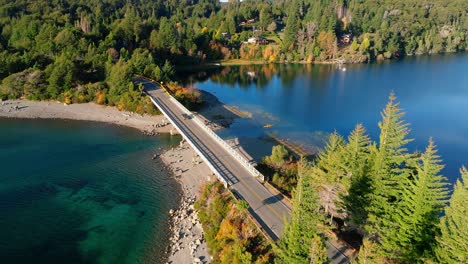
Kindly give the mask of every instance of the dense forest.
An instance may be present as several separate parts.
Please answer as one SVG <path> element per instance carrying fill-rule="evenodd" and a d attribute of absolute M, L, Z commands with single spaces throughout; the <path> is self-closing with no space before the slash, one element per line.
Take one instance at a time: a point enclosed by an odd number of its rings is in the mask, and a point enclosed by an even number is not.
<path fill-rule="evenodd" d="M 220 2 L 216 0 L 154 1 L 132 1 L 106 0 L 84 1 L 77 0 L 25 1 L 0 0 L 0 77 L 3 81 L 0 87 L 0 98 L 56 99 L 67 103 L 92 101 L 138 112 L 151 112 L 155 110 L 150 103 L 132 83 L 131 79 L 134 74 L 141 74 L 157 80 L 168 81 L 173 78 L 174 66 L 200 64 L 214 61 L 239 59 L 272 62 L 319 62 L 323 61 L 342 62 L 361 62 L 385 59 L 415 54 L 462 51 L 467 49 L 468 19 L 467 15 L 468 5 L 465 0 L 436 0 L 428 2 L 420 1 L 392 0 L 369 1 L 359 0 L 330 0 L 316 1 L 306 0 L 278 1 L 254 0 Z"/>

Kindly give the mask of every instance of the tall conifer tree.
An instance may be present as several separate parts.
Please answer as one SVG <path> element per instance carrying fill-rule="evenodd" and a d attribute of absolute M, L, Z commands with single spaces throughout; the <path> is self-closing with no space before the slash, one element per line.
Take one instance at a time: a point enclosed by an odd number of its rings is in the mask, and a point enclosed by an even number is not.
<path fill-rule="evenodd" d="M 409 177 L 411 171 L 408 167 L 408 163 L 411 159 L 411 155 L 407 151 L 405 145 L 412 140 L 407 138 L 409 131 L 408 124 L 403 121 L 404 114 L 399 107 L 399 104 L 395 102 L 396 98 L 392 91 L 388 102 L 382 114 L 382 120 L 379 124 L 380 131 L 379 145 L 373 150 L 373 164 L 371 174 L 371 183 L 370 204 L 367 209 L 368 215 L 366 228 L 370 235 L 370 238 L 379 241 L 385 254 L 391 257 L 398 249 L 391 243 L 387 243 L 395 234 L 397 226 L 395 220 L 395 210 L 400 200 L 403 189 L 402 183 Z"/>
<path fill-rule="evenodd" d="M 319 153 L 317 164 L 317 167 L 321 169 L 326 175 L 327 179 L 324 180 L 328 183 L 335 183 L 340 180 L 343 176 L 345 172 L 343 165 L 344 156 L 343 155 L 343 149 L 345 142 L 343 138 L 336 131 L 329 136 L 327 144 L 322 152 Z"/>
<path fill-rule="evenodd" d="M 365 128 L 360 124 L 358 124 L 348 137 L 347 144 L 344 146 L 342 155 L 344 156 L 343 164 L 342 165 L 346 172 L 346 174 L 342 180 L 343 184 L 344 184 L 348 190 L 352 181 L 364 175 L 367 171 L 369 166 L 368 162 L 369 156 L 370 138 L 367 136 Z"/>
<path fill-rule="evenodd" d="M 346 173 L 344 165 L 346 157 L 345 159 L 344 152 L 345 141 L 336 131 L 329 136 L 327 144 L 324 149 L 319 155 L 317 162 L 316 170 L 313 176 L 316 183 L 320 185 L 320 200 L 321 204 L 324 208 L 325 214 L 330 217 L 330 223 L 332 222 L 332 218 L 342 213 L 343 213 L 342 203 L 340 194 L 345 193 L 346 189 L 342 182 L 343 177 L 345 177 Z"/>
<path fill-rule="evenodd" d="M 398 225 L 397 232 L 395 237 L 391 237 L 395 246 L 399 248 L 400 254 L 393 256 L 403 261 L 407 261 L 413 263 L 422 258 L 432 255 L 431 247 L 434 243 L 435 236 L 438 230 L 439 216 L 442 211 L 447 199 L 448 192 L 446 178 L 439 174 L 443 167 L 440 158 L 437 154 L 436 147 L 431 139 L 428 146 L 417 162 L 415 171 L 411 178 L 405 179 L 404 189 L 402 194 L 402 198 L 397 210 L 396 220 Z"/>
<path fill-rule="evenodd" d="M 351 218 L 355 224 L 361 224 L 365 221 L 366 217 L 365 207 L 368 203 L 367 198 L 369 192 L 370 184 L 368 174 L 369 169 L 370 147 L 371 139 L 367 136 L 365 128 L 359 123 L 348 138 L 348 142 L 344 149 L 344 156 L 345 158 L 344 165 L 346 172 L 346 176 L 341 180 L 346 189 L 343 199 L 346 210 L 351 214 Z"/>
<path fill-rule="evenodd" d="M 319 226 L 324 222 L 323 216 L 320 214 L 319 209 L 318 197 L 315 186 L 310 175 L 312 168 L 308 168 L 301 163 L 297 186 L 293 194 L 293 208 L 290 221 L 287 221 L 284 230 L 283 235 L 276 249 L 278 258 L 277 263 L 322 263 L 326 261 L 326 250 L 324 245 Z"/>
<path fill-rule="evenodd" d="M 378 245 L 374 242 L 371 241 L 367 239 L 364 239 L 363 242 L 355 259 L 351 260 L 351 264 L 377 264 L 386 263 L 386 259 L 378 253 Z"/>
<path fill-rule="evenodd" d="M 441 234 L 437 238 L 438 245 L 436 249 L 436 255 L 438 262 L 450 264 L 468 263 L 468 229 L 467 225 L 468 221 L 468 188 L 466 184 L 468 180 L 468 171 L 464 166 L 461 170 L 461 179 L 457 180 L 450 201 L 450 205 L 445 208 L 445 216 L 442 217 L 440 224 Z"/>
<path fill-rule="evenodd" d="M 294 49 L 294 46 L 297 39 L 297 35 L 299 27 L 299 4 L 297 0 L 294 0 L 290 5 L 287 16 L 287 21 L 284 32 L 283 47 L 285 51 L 290 51 Z"/>

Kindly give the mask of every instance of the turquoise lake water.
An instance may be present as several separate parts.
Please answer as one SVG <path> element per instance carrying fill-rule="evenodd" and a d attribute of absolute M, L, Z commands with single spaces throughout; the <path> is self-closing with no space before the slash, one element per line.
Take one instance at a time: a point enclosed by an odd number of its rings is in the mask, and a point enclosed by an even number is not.
<path fill-rule="evenodd" d="M 468 167 L 468 53 L 410 57 L 402 60 L 379 63 L 337 66 L 339 65 L 262 65 L 226 67 L 215 70 L 200 72 L 185 78 L 185 83 L 212 93 L 221 101 L 252 113 L 252 119 L 239 119 L 227 130 L 220 132 L 223 138 L 237 137 L 246 144 L 246 149 L 255 151 L 259 147 L 249 143 L 267 138 L 265 133 L 273 133 L 282 138 L 307 146 L 323 146 L 323 137 L 335 130 L 346 137 L 357 123 L 362 123 L 374 139 L 378 138 L 378 123 L 381 111 L 385 106 L 391 91 L 395 92 L 401 107 L 406 113 L 405 120 L 411 124 L 411 137 L 416 140 L 408 146 L 413 150 L 424 150 L 430 137 L 435 140 L 446 167 L 443 173 L 453 182 L 459 175 L 459 168 L 464 164 Z M 272 129 L 263 129 L 264 124 L 273 124 Z"/>
<path fill-rule="evenodd" d="M 161 164 L 150 158 L 161 148 L 167 148 L 178 143 L 181 138 L 168 136 L 146 137 L 136 130 L 112 125 L 89 122 L 46 120 L 14 120 L 0 119 L 0 263 L 161 263 L 168 239 L 168 210 L 177 206 L 179 187 L 166 171 Z"/>

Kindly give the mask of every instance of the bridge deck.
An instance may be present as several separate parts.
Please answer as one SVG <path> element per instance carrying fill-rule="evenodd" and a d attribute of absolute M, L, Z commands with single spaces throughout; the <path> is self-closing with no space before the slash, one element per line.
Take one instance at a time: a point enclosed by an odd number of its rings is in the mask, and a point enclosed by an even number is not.
<path fill-rule="evenodd" d="M 290 215 L 290 209 L 286 203 L 278 196 L 273 193 L 260 182 L 239 162 L 226 150 L 197 124 L 193 119 L 187 118 L 183 115 L 184 111 L 177 106 L 165 92 L 154 83 L 144 80 L 139 79 L 138 81 L 142 82 L 147 93 L 153 100 L 161 110 L 167 114 L 170 120 L 177 122 L 177 127 L 183 130 L 192 144 L 194 144 L 217 170 L 227 182 L 231 190 L 249 203 L 252 215 L 269 235 L 272 239 L 276 240 L 282 233 L 284 219 Z"/>
<path fill-rule="evenodd" d="M 137 78 L 136 81 L 142 83 L 146 92 L 155 104 L 177 128 L 191 144 L 194 147 L 208 160 L 212 168 L 218 171 L 227 183 L 232 192 L 249 203 L 250 207 L 249 211 L 263 229 L 273 240 L 277 240 L 280 236 L 282 232 L 284 219 L 290 217 L 291 209 L 291 205 L 266 187 L 255 177 L 218 142 L 204 130 L 196 121 L 191 118 L 187 118 L 184 112 L 162 88 L 158 84 L 142 78 Z M 333 263 L 349 263 L 348 259 L 335 247 L 328 241 L 328 254 Z"/>

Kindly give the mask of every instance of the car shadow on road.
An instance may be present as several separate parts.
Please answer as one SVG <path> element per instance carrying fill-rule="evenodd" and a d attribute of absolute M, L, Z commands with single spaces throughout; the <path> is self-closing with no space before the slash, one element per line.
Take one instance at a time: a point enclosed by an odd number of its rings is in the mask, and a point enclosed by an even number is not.
<path fill-rule="evenodd" d="M 279 194 L 269 197 L 268 198 L 263 200 L 262 203 L 266 205 L 269 204 L 273 204 L 278 202 L 282 200 L 283 198 L 284 200 L 283 195 Z"/>

